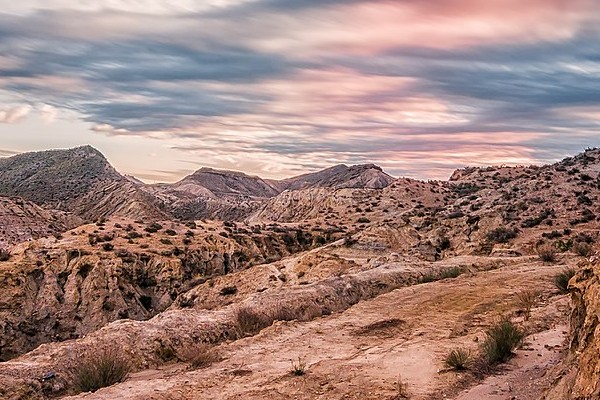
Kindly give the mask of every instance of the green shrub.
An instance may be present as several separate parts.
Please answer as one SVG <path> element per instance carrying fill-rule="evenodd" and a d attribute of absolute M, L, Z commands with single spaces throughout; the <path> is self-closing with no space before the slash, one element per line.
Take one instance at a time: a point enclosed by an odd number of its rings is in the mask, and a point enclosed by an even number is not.
<path fill-rule="evenodd" d="M 301 376 L 305 374 L 306 372 L 306 363 L 304 359 L 300 357 L 298 357 L 297 361 L 291 361 L 292 369 L 291 368 L 291 373 L 295 376 Z"/>
<path fill-rule="evenodd" d="M 503 317 L 502 319 L 492 326 L 486 332 L 486 338 L 481 346 L 483 356 L 488 364 L 492 365 L 503 362 L 509 359 L 513 352 L 520 344 L 524 337 L 524 332 L 507 317 Z"/>
<path fill-rule="evenodd" d="M 131 369 L 129 362 L 118 349 L 108 349 L 104 350 L 96 350 L 86 352 L 78 358 L 78 363 L 74 368 L 72 372 L 72 377 L 74 389 L 78 392 L 93 392 L 101 388 L 109 386 L 124 381 L 129 373 Z"/>
<path fill-rule="evenodd" d="M 562 271 L 554 276 L 554 282 L 555 286 L 559 289 L 561 293 L 568 293 L 568 283 L 571 278 L 576 274 L 576 270 L 571 268 L 567 268 Z"/>
<path fill-rule="evenodd" d="M 456 370 L 464 370 L 469 369 L 473 362 L 473 358 L 469 350 L 461 349 L 452 349 L 445 359 L 445 365 L 449 368 Z"/>

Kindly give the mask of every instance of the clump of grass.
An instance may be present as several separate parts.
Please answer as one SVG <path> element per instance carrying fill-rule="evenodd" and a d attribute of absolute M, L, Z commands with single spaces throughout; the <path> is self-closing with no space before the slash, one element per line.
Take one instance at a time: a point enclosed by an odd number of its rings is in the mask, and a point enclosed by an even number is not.
<path fill-rule="evenodd" d="M 542 261 L 547 262 L 552 262 L 556 261 L 557 253 L 556 247 L 550 244 L 544 244 L 539 246 L 538 246 L 536 250 L 537 254 Z"/>
<path fill-rule="evenodd" d="M 203 343 L 202 344 L 192 345 L 183 349 L 178 352 L 178 358 L 183 361 L 189 363 L 192 369 L 199 369 L 206 368 L 222 359 L 219 353 L 208 345 Z"/>
<path fill-rule="evenodd" d="M 560 291 L 562 293 L 568 293 L 568 283 L 571 278 L 576 274 L 576 270 L 572 268 L 568 268 L 555 275 L 553 280 L 555 285 Z"/>
<path fill-rule="evenodd" d="M 123 355 L 120 351 L 114 348 L 98 351 L 97 350 L 85 352 L 79 359 L 78 363 L 71 372 L 74 389 L 78 392 L 94 392 L 101 388 L 110 386 L 125 380 L 131 369 L 130 363 Z"/>
<path fill-rule="evenodd" d="M 509 359 L 515 350 L 521 343 L 525 335 L 523 331 L 507 317 L 503 317 L 495 324 L 490 327 L 486 332 L 486 338 L 481 346 L 482 353 L 485 360 L 489 365 L 497 364 L 505 361 Z"/>
<path fill-rule="evenodd" d="M 473 362 L 473 358 L 471 352 L 461 348 L 451 350 L 444 361 L 446 366 L 451 369 L 459 371 L 466 370 L 470 368 Z"/>
<path fill-rule="evenodd" d="M 432 282 L 444 279 L 455 278 L 462 274 L 463 270 L 459 267 L 452 267 L 439 271 L 435 272 L 431 272 L 424 275 L 417 281 L 420 283 L 425 283 Z"/>
<path fill-rule="evenodd" d="M 291 361 L 291 365 L 292 367 L 290 372 L 295 376 L 303 376 L 306 372 L 306 362 L 304 358 L 300 357 L 298 357 L 298 359 L 294 361 L 294 360 Z"/>
<path fill-rule="evenodd" d="M 539 295 L 539 292 L 535 290 L 524 290 L 516 294 L 519 306 L 523 309 L 524 313 L 524 318 L 526 321 L 529 320 L 531 310 L 535 304 Z"/>
<path fill-rule="evenodd" d="M 236 309 L 235 314 L 235 318 L 236 324 L 241 336 L 246 336 L 255 334 L 259 332 L 264 328 L 270 325 L 274 321 L 266 315 L 255 311 L 248 307 L 243 306 Z"/>
<path fill-rule="evenodd" d="M 576 242 L 573 246 L 573 251 L 580 256 L 585 257 L 589 256 L 592 251 L 592 247 L 590 244 L 583 242 Z"/>
<path fill-rule="evenodd" d="M 410 396 L 408 389 L 408 383 L 402 380 L 401 376 L 399 375 L 395 385 L 395 394 L 392 398 L 392 400 L 408 399 Z"/>

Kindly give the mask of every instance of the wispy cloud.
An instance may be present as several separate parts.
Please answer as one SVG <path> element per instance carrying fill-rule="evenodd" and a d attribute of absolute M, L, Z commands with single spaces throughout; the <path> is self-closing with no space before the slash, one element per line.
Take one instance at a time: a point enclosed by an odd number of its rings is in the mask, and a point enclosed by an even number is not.
<path fill-rule="evenodd" d="M 378 162 L 395 174 L 428 177 L 447 177 L 453 167 L 477 163 L 527 163 L 548 161 L 590 145 L 600 145 L 600 5 L 594 0 L 475 1 L 467 0 L 401 1 L 375 0 L 283 1 L 279 0 L 172 2 L 155 0 L 94 2 L 61 1 L 50 8 L 41 0 L 28 0 L 13 4 L 0 15 L 0 73 L 0 93 L 13 104 L 0 107 L 0 122 L 16 123 L 34 108 L 49 122 L 61 108 L 76 112 L 97 134 L 146 137 L 160 140 L 209 166 L 244 170 L 271 175 L 286 175 L 336 163 Z M 164 174 L 148 169 L 147 177 Z"/>

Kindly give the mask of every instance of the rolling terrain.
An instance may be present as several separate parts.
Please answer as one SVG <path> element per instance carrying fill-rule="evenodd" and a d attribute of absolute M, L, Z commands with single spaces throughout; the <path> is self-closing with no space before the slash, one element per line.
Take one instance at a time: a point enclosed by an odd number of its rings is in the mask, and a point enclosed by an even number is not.
<path fill-rule="evenodd" d="M 40 204 L 22 203 L 39 211 L 31 216 L 41 227 L 48 219 L 73 218 L 77 226 L 62 222 L 45 238 L 42 229 L 29 241 L 11 246 L 8 259 L 0 262 L 0 316 L 0 397 L 10 399 L 78 398 L 87 399 L 316 399 L 548 399 L 592 399 L 599 395 L 598 257 L 600 178 L 600 150 L 595 148 L 546 166 L 467 168 L 455 171 L 448 181 L 424 181 L 390 177 L 375 165 L 340 166 L 280 181 L 266 180 L 237 172 L 202 169 L 174 184 L 146 185 L 121 176 L 91 148 L 80 148 L 59 154 L 51 152 L 0 160 L 0 175 L 8 177 L 0 192 Z M 452 349 L 466 349 L 475 359 L 491 327 L 504 316 L 526 335 L 512 358 L 491 370 L 473 366 L 462 372 L 446 367 L 444 360 Z M 126 380 L 91 393 L 78 393 L 72 382 L 82 361 L 91 354 L 116 348 L 132 369 Z M 45 168 L 69 169 L 73 158 L 81 170 L 93 169 L 78 192 L 69 184 L 83 177 L 67 174 L 46 194 L 36 192 Z M 566 268 L 577 272 L 566 293 L 553 282 Z M 117 183 L 120 189 L 97 193 L 98 188 Z M 199 367 L 197 355 L 211 358 Z M 23 226 L 30 222 L 14 219 Z M 530 293 L 529 306 L 523 300 Z"/>

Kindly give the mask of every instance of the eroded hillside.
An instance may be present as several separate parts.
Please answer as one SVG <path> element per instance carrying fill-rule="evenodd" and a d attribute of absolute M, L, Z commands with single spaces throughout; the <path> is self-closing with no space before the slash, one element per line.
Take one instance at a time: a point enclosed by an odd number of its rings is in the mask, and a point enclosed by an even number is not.
<path fill-rule="evenodd" d="M 238 221 L 203 221 L 173 222 L 159 218 L 134 221 L 115 217 L 73 229 L 59 238 L 40 239 L 13 247 L 9 261 L 0 262 L 2 277 L 3 357 L 12 359 L 0 365 L 0 395 L 10 399 L 76 398 L 99 399 L 194 399 L 206 397 L 225 399 L 441 399 L 471 400 L 530 399 L 567 400 L 572 392 L 580 399 L 591 399 L 598 394 L 597 262 L 593 257 L 599 240 L 600 150 L 594 149 L 549 166 L 469 168 L 455 172 L 449 181 L 388 180 L 377 167 L 331 169 L 318 176 L 306 175 L 287 187 L 244 175 L 209 170 L 168 189 L 153 193 L 164 212 L 172 212 L 172 202 L 214 198 L 215 209 L 202 208 L 209 215 Z M 89 394 L 79 394 L 74 382 L 78 370 L 93 353 L 116 348 L 132 370 L 125 381 Z M 485 340 L 498 321 L 507 321 L 526 337 L 501 363 L 481 364 Z M 465 350 L 474 362 L 460 373 L 444 364 L 451 350 Z M 578 274 L 568 284 L 571 271 Z"/>

